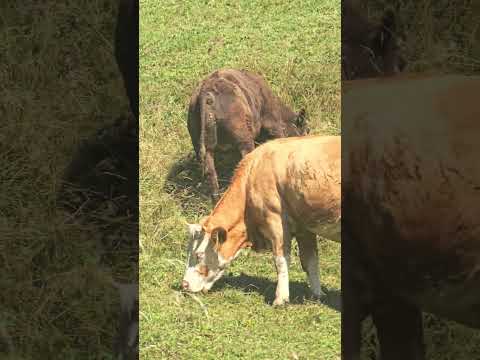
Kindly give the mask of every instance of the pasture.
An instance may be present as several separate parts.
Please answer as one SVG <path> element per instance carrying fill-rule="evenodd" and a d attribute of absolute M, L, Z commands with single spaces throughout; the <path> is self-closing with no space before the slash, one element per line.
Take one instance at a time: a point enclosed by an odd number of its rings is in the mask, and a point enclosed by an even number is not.
<path fill-rule="evenodd" d="M 211 209 L 206 185 L 201 183 L 201 173 L 193 156 L 193 151 L 186 125 L 187 107 L 190 95 L 199 81 L 214 70 L 225 67 L 242 68 L 263 73 L 275 93 L 296 110 L 306 108 L 313 134 L 339 134 L 340 123 L 340 1 L 334 0 L 289 2 L 283 1 L 163 1 L 145 0 L 140 3 L 140 291 L 140 346 L 142 359 L 340 359 L 340 313 L 336 308 L 340 286 L 340 245 L 326 240 L 320 242 L 321 285 L 331 294 L 326 306 L 307 299 L 307 279 L 301 268 L 296 245 L 293 250 L 291 273 L 291 304 L 285 308 L 275 309 L 270 306 L 274 296 L 276 276 L 271 254 L 245 253 L 232 263 L 223 279 L 206 295 L 189 296 L 180 292 L 180 284 L 185 268 L 186 244 L 186 222 L 196 222 Z M 235 154 L 217 157 L 220 185 L 223 189 L 228 183 Z"/>

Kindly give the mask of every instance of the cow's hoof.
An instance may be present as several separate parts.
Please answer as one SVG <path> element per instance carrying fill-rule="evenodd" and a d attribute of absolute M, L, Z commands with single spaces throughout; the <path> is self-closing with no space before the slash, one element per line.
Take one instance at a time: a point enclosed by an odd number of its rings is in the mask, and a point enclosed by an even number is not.
<path fill-rule="evenodd" d="M 327 300 L 327 294 L 323 292 L 319 293 L 312 293 L 311 296 L 311 300 L 318 302 L 323 303 Z"/>
<path fill-rule="evenodd" d="M 289 299 L 287 298 L 276 298 L 273 302 L 273 304 L 271 304 L 275 307 L 278 307 L 287 305 L 289 303 Z"/>
<path fill-rule="evenodd" d="M 213 206 L 215 206 L 218 202 L 220 199 L 220 195 L 216 194 L 215 194 L 211 196 L 211 201 Z"/>

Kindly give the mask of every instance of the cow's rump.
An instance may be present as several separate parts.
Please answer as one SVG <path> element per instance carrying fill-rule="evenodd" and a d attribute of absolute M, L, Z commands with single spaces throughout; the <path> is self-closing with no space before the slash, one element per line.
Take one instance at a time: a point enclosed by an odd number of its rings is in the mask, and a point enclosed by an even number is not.
<path fill-rule="evenodd" d="M 252 241 L 255 249 L 263 250 L 271 245 L 258 233 L 253 233 L 258 227 L 253 224 L 257 222 L 264 222 L 264 212 L 273 210 L 283 214 L 289 224 L 289 229 L 293 234 L 298 229 L 305 229 L 339 242 L 340 236 L 340 193 L 341 171 L 340 159 L 341 141 L 339 136 L 313 136 L 274 140 L 259 147 L 250 166 L 246 197 L 247 201 L 246 218 L 251 232 L 249 237 Z"/>
<path fill-rule="evenodd" d="M 480 151 L 480 105 L 477 100 L 480 89 L 480 77 L 443 76 L 382 82 L 367 86 L 356 86 L 353 82 L 343 97 L 342 131 L 348 141 L 342 162 L 343 231 L 348 232 L 350 256 L 355 256 L 364 264 L 371 280 L 423 309 L 475 327 L 480 327 L 480 172 L 477 162 Z"/>

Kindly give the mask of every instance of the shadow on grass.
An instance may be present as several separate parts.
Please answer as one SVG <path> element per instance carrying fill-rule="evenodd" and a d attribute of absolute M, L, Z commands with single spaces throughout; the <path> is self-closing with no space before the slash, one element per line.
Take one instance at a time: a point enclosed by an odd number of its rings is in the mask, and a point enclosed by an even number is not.
<path fill-rule="evenodd" d="M 181 158 L 170 168 L 164 186 L 163 190 L 167 193 L 175 197 L 184 211 L 194 209 L 198 209 L 199 204 L 203 204 L 203 206 L 210 206 L 210 190 L 207 179 L 202 177 L 202 172 L 198 161 L 193 152 Z M 240 154 L 236 151 L 232 149 L 228 151 L 217 151 L 215 154 L 215 166 L 217 173 L 221 194 L 225 191 L 229 184 L 234 170 L 240 159 Z"/>
<path fill-rule="evenodd" d="M 225 276 L 213 287 L 212 292 L 218 291 L 222 291 L 226 286 L 241 290 L 246 293 L 250 293 L 254 292 L 263 295 L 265 303 L 272 304 L 275 297 L 276 282 L 264 277 L 251 276 L 243 273 L 239 276 Z M 308 300 L 318 302 L 318 300 L 314 300 L 308 287 L 306 282 L 290 281 L 290 304 L 303 304 Z M 321 302 L 330 308 L 339 312 L 341 307 L 340 292 L 338 289 L 329 289 L 322 287 L 322 289 L 327 295 L 326 299 Z"/>

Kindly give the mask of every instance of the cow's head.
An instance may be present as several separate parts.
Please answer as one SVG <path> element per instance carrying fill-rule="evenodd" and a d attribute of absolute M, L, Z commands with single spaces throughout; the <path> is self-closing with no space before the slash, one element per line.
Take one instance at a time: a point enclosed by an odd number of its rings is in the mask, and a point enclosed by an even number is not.
<path fill-rule="evenodd" d="M 188 224 L 188 229 L 189 243 L 187 251 L 187 258 L 186 271 L 182 283 L 182 288 L 187 291 L 194 292 L 207 292 L 213 285 L 223 274 L 226 268 L 232 260 L 238 256 L 240 249 L 249 245 L 241 239 L 239 243 L 233 238 L 244 238 L 244 234 L 236 234 L 232 231 L 228 232 L 222 227 L 216 227 L 211 230 L 208 230 L 200 224 Z M 227 243 L 226 239 L 231 237 Z"/>
<path fill-rule="evenodd" d="M 402 57 L 399 44 L 400 38 L 397 33 L 397 26 L 395 16 L 392 11 L 386 11 L 381 22 L 376 25 L 372 25 L 367 22 L 353 9 L 347 7 L 345 11 L 347 15 L 343 16 L 345 22 L 342 26 L 342 69 L 342 79 L 347 80 L 383 76 L 390 76 L 403 71 L 406 65 L 404 58 Z"/>
<path fill-rule="evenodd" d="M 286 130 L 287 136 L 301 136 L 308 135 L 310 131 L 307 120 L 306 113 L 305 109 L 302 109 L 298 112 L 294 113 L 287 123 Z"/>

